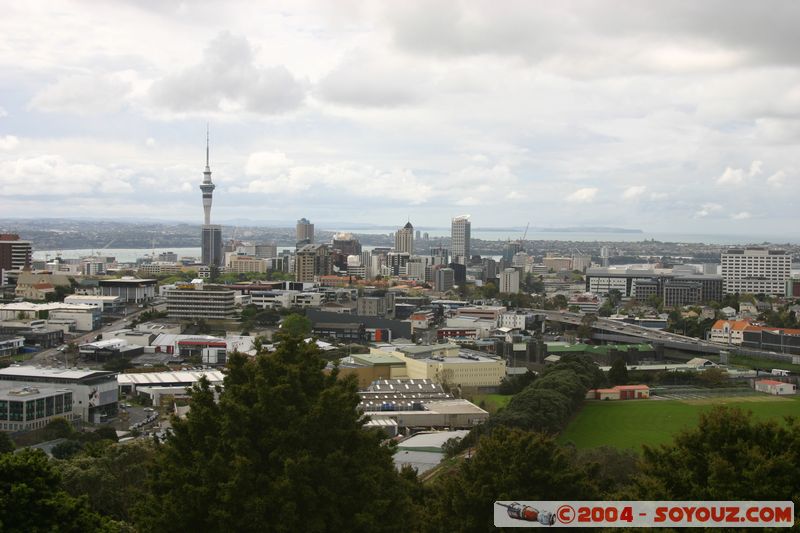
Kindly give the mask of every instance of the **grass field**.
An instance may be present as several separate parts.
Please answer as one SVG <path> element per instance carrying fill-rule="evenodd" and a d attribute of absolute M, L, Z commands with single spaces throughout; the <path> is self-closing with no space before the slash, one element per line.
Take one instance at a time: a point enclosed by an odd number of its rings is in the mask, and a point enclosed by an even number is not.
<path fill-rule="evenodd" d="M 471 401 L 475 404 L 480 406 L 482 401 L 484 404 L 484 409 L 490 413 L 495 413 L 499 409 L 506 406 L 514 395 L 486 394 L 477 394 L 472 397 Z"/>
<path fill-rule="evenodd" d="M 756 419 L 782 418 L 787 415 L 800 416 L 800 401 L 796 398 L 778 398 L 764 395 L 745 398 L 728 398 L 697 400 L 663 400 L 597 401 L 587 402 L 559 438 L 561 443 L 572 442 L 579 448 L 590 448 L 606 445 L 622 448 L 639 449 L 642 444 L 655 445 L 668 443 L 681 430 L 695 425 L 700 412 L 710 409 L 712 405 L 724 404 L 752 411 Z"/>

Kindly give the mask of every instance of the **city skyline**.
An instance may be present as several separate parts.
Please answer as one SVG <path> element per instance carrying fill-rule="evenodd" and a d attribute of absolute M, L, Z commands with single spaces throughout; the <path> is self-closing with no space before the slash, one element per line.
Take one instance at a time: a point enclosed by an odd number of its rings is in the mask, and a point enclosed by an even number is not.
<path fill-rule="evenodd" d="M 482 227 L 537 226 L 605 226 L 704 233 L 780 236 L 794 220 L 792 199 L 800 190 L 795 146 L 800 125 L 795 115 L 800 79 L 793 22 L 799 8 L 792 2 L 777 2 L 767 11 L 743 2 L 644 6 L 625 2 L 590 2 L 557 6 L 510 5 L 501 12 L 481 3 L 299 4 L 283 8 L 224 9 L 212 2 L 192 6 L 119 4 L 98 9 L 63 4 L 61 9 L 29 4 L 15 6 L 0 23 L 6 38 L 0 57 L 6 73 L 0 87 L 0 192 L 4 197 L 4 217 L 25 217 L 39 210 L 51 216 L 143 217 L 196 221 L 196 168 L 201 129 L 210 121 L 215 133 L 216 218 L 342 220 L 391 226 L 410 216 L 418 227 L 444 227 L 449 217 L 468 210 Z"/>

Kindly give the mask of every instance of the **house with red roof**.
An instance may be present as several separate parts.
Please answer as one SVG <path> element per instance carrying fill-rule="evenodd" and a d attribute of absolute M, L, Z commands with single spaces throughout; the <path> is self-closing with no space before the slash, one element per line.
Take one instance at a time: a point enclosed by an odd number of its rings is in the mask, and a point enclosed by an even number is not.
<path fill-rule="evenodd" d="M 647 385 L 619 385 L 611 388 L 595 389 L 587 390 L 586 399 L 605 400 L 620 400 L 643 399 L 648 399 L 651 391 Z"/>
<path fill-rule="evenodd" d="M 783 395 L 796 394 L 796 385 L 790 383 L 769 379 L 755 380 L 755 391 L 763 392 L 774 395 Z"/>

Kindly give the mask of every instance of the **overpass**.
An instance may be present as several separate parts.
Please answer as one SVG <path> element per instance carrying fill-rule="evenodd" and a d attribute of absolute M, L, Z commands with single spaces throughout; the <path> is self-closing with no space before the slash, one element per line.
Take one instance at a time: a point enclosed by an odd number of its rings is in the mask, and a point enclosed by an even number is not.
<path fill-rule="evenodd" d="M 616 343 L 638 343 L 645 342 L 655 345 L 659 345 L 672 349 L 691 352 L 717 355 L 722 351 L 734 351 L 732 347 L 674 333 L 644 327 L 602 317 L 598 317 L 592 324 L 592 339 Z M 547 321 L 578 326 L 582 325 L 583 320 L 586 315 L 564 311 L 541 310 L 536 309 L 532 312 L 542 317 Z"/>

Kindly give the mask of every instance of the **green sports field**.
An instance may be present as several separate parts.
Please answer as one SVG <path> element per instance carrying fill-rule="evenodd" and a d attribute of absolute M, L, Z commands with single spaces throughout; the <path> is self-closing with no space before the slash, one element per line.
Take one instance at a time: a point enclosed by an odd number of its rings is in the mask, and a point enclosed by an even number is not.
<path fill-rule="evenodd" d="M 790 399 L 759 395 L 745 398 L 725 398 L 702 400 L 641 400 L 619 401 L 588 401 L 560 437 L 561 443 L 572 442 L 579 448 L 591 448 L 605 445 L 638 450 L 642 444 L 656 445 L 670 442 L 675 434 L 684 428 L 692 427 L 697 421 L 699 413 L 719 404 L 738 407 L 752 411 L 757 419 L 781 418 L 788 415 L 800 416 L 800 401 L 795 396 Z"/>
<path fill-rule="evenodd" d="M 494 413 L 498 410 L 507 406 L 507 405 L 513 397 L 513 395 L 487 394 L 476 394 L 470 400 L 477 405 L 481 405 L 482 402 L 485 409 L 490 413 Z"/>

